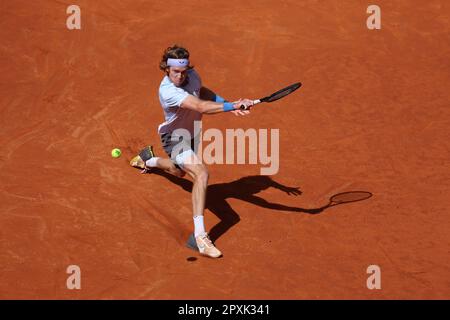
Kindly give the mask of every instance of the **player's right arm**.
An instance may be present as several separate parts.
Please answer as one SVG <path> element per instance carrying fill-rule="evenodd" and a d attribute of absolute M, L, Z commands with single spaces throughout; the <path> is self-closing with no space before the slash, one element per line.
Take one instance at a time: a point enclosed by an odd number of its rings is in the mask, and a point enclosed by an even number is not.
<path fill-rule="evenodd" d="M 192 110 L 199 112 L 203 114 L 212 114 L 229 111 L 238 110 L 241 104 L 245 103 L 247 99 L 241 99 L 238 101 L 231 103 L 220 103 L 212 101 L 204 100 L 198 98 L 192 95 L 188 95 L 181 103 L 180 107 Z"/>

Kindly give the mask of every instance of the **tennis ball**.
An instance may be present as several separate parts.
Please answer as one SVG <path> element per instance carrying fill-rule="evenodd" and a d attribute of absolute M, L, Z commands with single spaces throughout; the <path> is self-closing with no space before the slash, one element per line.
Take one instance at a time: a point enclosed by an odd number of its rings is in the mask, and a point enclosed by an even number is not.
<path fill-rule="evenodd" d="M 111 153 L 112 157 L 117 158 L 121 156 L 121 150 L 117 148 L 116 148 L 112 150 Z"/>

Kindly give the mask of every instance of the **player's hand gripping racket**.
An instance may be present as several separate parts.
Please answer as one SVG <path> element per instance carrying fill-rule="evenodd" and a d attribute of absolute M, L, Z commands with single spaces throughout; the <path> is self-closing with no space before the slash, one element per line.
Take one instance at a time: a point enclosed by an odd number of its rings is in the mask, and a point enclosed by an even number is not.
<path fill-rule="evenodd" d="M 253 105 L 255 105 L 264 102 L 273 102 L 282 98 L 288 95 L 296 90 L 301 87 L 302 83 L 298 82 L 280 90 L 266 97 L 256 100 L 253 101 Z M 241 105 L 240 108 L 242 110 L 246 110 L 248 107 L 247 108 L 243 105 Z"/>

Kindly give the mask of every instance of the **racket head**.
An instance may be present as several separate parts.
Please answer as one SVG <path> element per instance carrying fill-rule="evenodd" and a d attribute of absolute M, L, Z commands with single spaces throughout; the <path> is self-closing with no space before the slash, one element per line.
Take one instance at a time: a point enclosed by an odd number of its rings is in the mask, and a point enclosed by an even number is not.
<path fill-rule="evenodd" d="M 344 203 L 348 203 L 360 201 L 368 199 L 372 197 L 372 193 L 365 191 L 348 191 L 350 192 L 345 192 L 333 195 L 330 199 L 330 203 L 331 205 L 335 205 Z"/>
<path fill-rule="evenodd" d="M 276 92 L 267 97 L 260 99 L 261 102 L 272 102 L 280 99 L 290 94 L 296 90 L 301 87 L 302 84 L 299 82 L 297 83 L 295 83 Z"/>

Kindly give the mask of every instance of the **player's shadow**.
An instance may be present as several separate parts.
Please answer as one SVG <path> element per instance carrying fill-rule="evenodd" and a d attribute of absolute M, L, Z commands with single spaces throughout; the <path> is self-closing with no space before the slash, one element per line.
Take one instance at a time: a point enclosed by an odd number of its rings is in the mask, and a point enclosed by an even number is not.
<path fill-rule="evenodd" d="M 290 187 L 277 183 L 268 176 L 261 176 L 257 175 L 244 177 L 232 182 L 215 184 L 208 186 L 206 202 L 204 206 L 217 216 L 221 220 L 209 232 L 210 239 L 215 241 L 228 230 L 240 221 L 239 215 L 230 205 L 226 200 L 232 198 L 239 199 L 256 205 L 261 207 L 275 210 L 297 212 L 312 214 L 322 213 L 329 205 L 319 208 L 309 209 L 287 206 L 282 204 L 269 202 L 255 194 L 271 187 L 278 189 L 290 195 L 299 196 L 301 192 L 298 187 Z M 191 181 L 184 178 L 180 178 L 170 174 L 162 170 L 157 169 L 151 172 L 164 177 L 183 188 L 186 192 L 191 192 L 193 184 Z"/>

